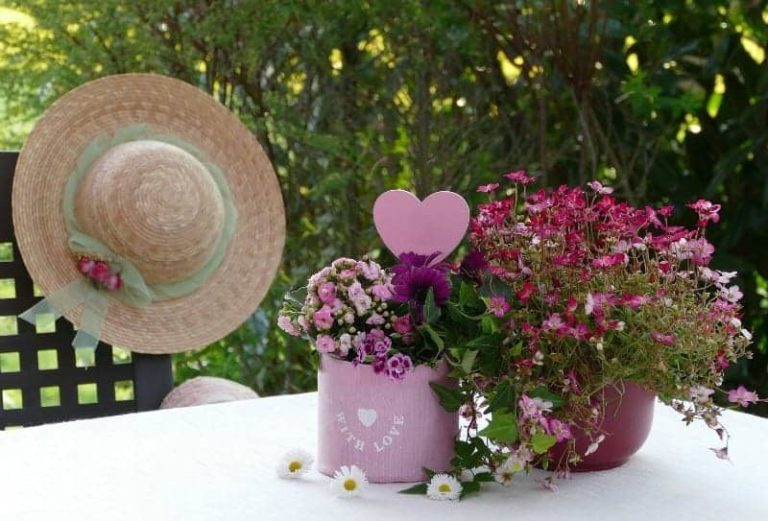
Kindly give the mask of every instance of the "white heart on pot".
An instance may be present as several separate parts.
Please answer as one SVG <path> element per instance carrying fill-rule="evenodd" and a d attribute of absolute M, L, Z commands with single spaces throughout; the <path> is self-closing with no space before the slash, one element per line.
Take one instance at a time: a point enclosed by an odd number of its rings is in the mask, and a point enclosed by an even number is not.
<path fill-rule="evenodd" d="M 361 424 L 367 428 L 371 426 L 376 422 L 377 418 L 377 412 L 372 409 L 364 409 L 360 408 L 362 409 L 358 409 L 357 414 L 359 420 Z"/>

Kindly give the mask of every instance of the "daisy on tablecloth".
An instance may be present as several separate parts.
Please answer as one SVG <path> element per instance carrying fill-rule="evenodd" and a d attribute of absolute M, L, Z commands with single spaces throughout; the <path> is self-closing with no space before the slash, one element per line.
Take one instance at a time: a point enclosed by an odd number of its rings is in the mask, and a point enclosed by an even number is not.
<path fill-rule="evenodd" d="M 314 459 L 312 455 L 306 451 L 301 449 L 293 449 L 285 454 L 281 459 L 276 469 L 279 477 L 289 479 L 299 478 L 309 472 L 312 466 Z"/>
<path fill-rule="evenodd" d="M 331 491 L 340 497 L 347 498 L 358 496 L 368 485 L 367 478 L 364 471 L 355 465 L 343 466 L 335 472 L 333 480 L 330 484 Z"/>

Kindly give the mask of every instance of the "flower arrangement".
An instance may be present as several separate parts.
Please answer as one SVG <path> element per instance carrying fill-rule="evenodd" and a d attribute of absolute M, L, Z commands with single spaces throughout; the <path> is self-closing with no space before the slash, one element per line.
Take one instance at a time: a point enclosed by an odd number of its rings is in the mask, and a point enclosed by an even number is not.
<path fill-rule="evenodd" d="M 475 251 L 465 259 L 461 289 L 447 306 L 453 322 L 439 332 L 454 347 L 448 352 L 462 383 L 459 390 L 437 389 L 446 408 L 459 409 L 466 420 L 462 438 L 456 442 L 455 475 L 468 468 L 476 471 L 469 484 L 492 479 L 507 486 L 516 474 L 536 466 L 557 470 L 555 476 L 567 475 L 572 467 L 599 449 L 606 436 L 598 422 L 604 404 L 600 398 L 607 387 L 623 388 L 624 382 L 633 382 L 650 391 L 683 415 L 686 423 L 702 419 L 725 444 L 713 450 L 718 457 L 727 459 L 728 433 L 719 420 L 721 409 L 712 399 L 719 394 L 738 407 L 760 400 L 744 387 L 727 393 L 720 389 L 725 368 L 747 353 L 751 335 L 741 324 L 739 287 L 730 282 L 737 275 L 709 268 L 715 248 L 705 238 L 707 226 L 718 221 L 719 206 L 700 199 L 689 206 L 699 218 L 692 230 L 670 223 L 672 206 L 636 208 L 613 198 L 611 188 L 592 181 L 588 189 L 564 187 L 527 193 L 527 186 L 535 180 L 521 171 L 506 175 L 512 186 L 503 190 L 498 182 L 478 188 L 491 199 L 479 205 L 468 236 Z M 589 447 L 580 453 L 576 448 L 577 432 L 589 438 Z M 550 449 L 559 445 L 564 455 L 555 459 Z M 423 484 L 408 490 L 415 493 L 424 492 Z M 553 477 L 542 483 L 553 489 Z"/>
<path fill-rule="evenodd" d="M 725 444 L 713 450 L 718 458 L 727 459 L 729 434 L 720 421 L 721 410 L 714 397 L 743 408 L 762 399 L 743 387 L 727 392 L 721 389 L 724 371 L 740 357 L 748 356 L 751 333 L 741 325 L 740 288 L 731 282 L 736 275 L 709 267 L 715 248 L 705 239 L 708 226 L 719 221 L 720 206 L 701 199 L 689 205 L 699 218 L 692 229 L 671 223 L 672 206 L 636 208 L 613 197 L 611 188 L 594 181 L 586 189 L 565 186 L 528 192 L 534 179 L 521 171 L 507 174 L 508 186 L 492 183 L 478 188 L 490 201 L 478 205 L 469 228 L 470 251 L 458 264 L 448 264 L 438 252 L 428 255 L 400 252 L 397 264 L 386 269 L 371 259 L 338 259 L 311 277 L 303 296 L 287 298 L 277 324 L 287 333 L 308 338 L 316 350 L 355 364 L 370 364 L 375 372 L 396 381 L 405 378 L 416 366 L 446 360 L 458 387 L 429 384 L 447 411 L 458 411 L 463 421 L 449 472 L 425 469 L 428 480 L 403 491 L 439 499 L 459 499 L 480 489 L 481 483 L 492 481 L 509 486 L 517 474 L 539 467 L 556 471 L 541 484 L 553 490 L 555 477 L 564 476 L 599 449 L 609 436 L 600 423 L 609 410 L 608 390 L 622 398 L 626 385 L 638 386 L 681 413 L 687 424 L 701 419 Z M 586 449 L 576 442 L 587 438 Z"/>
<path fill-rule="evenodd" d="M 434 364 L 438 359 L 443 345 L 432 342 L 428 333 L 432 330 L 426 318 L 431 318 L 439 307 L 448 301 L 452 288 L 449 278 L 449 264 L 440 262 L 434 263 L 432 258 L 408 252 L 401 255 L 399 263 L 387 270 L 366 256 L 361 260 L 340 258 L 310 277 L 303 300 L 289 297 L 279 315 L 278 324 L 288 334 L 308 338 L 318 353 L 327 353 L 355 364 L 371 364 L 375 373 L 384 375 L 393 380 L 405 378 L 417 364 Z"/>

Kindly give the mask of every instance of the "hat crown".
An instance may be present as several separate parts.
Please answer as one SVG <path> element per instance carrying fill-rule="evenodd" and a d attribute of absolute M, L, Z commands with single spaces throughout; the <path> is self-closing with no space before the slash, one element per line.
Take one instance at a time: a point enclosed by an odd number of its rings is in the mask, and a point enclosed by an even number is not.
<path fill-rule="evenodd" d="M 225 213 L 221 192 L 204 164 L 187 151 L 169 143 L 152 140 L 139 140 L 120 144 L 109 149 L 91 165 L 78 188 L 74 201 L 75 215 L 84 232 L 106 244 L 113 252 L 133 263 L 140 272 L 145 282 L 150 285 L 182 281 L 199 271 L 216 249 L 224 227 Z"/>

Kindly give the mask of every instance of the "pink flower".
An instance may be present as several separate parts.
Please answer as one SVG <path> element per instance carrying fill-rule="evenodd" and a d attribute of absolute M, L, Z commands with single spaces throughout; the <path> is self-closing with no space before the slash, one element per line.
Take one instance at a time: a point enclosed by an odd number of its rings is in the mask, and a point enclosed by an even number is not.
<path fill-rule="evenodd" d="M 319 310 L 313 313 L 313 320 L 316 328 L 320 330 L 327 330 L 331 328 L 334 322 L 331 310 L 328 306 L 324 306 Z"/>
<path fill-rule="evenodd" d="M 327 282 L 320 285 L 317 291 L 320 301 L 324 304 L 332 305 L 336 298 L 336 286 L 331 282 Z"/>
<path fill-rule="evenodd" d="M 664 334 L 657 332 L 652 332 L 651 337 L 657 342 L 661 344 L 666 346 L 670 346 L 674 344 L 676 339 L 674 335 L 670 334 Z"/>
<path fill-rule="evenodd" d="M 115 291 L 119 290 L 122 286 L 122 278 L 117 274 L 111 274 L 107 279 L 104 285 L 107 289 L 111 291 Z"/>
<path fill-rule="evenodd" d="M 386 321 L 384 317 L 377 313 L 373 313 L 366 321 L 366 324 L 376 326 L 383 325 Z"/>
<path fill-rule="evenodd" d="M 608 293 L 603 293 L 597 292 L 595 293 L 588 293 L 586 297 L 585 312 L 587 315 L 596 314 L 601 314 L 605 305 L 611 305 L 615 303 L 615 298 Z"/>
<path fill-rule="evenodd" d="M 636 309 L 643 305 L 647 304 L 649 302 L 649 298 L 645 296 L 630 294 L 625 295 L 620 299 L 621 304 L 625 305 L 633 309 Z"/>
<path fill-rule="evenodd" d="M 290 335 L 295 336 L 300 336 L 301 332 L 295 323 L 291 320 L 289 316 L 284 315 L 280 315 L 277 321 L 278 327 L 285 332 Z"/>
<path fill-rule="evenodd" d="M 385 373 L 391 380 L 400 380 L 406 377 L 413 369 L 413 364 L 409 356 L 397 353 L 387 359 Z"/>
<path fill-rule="evenodd" d="M 542 329 L 545 330 L 556 331 L 565 326 L 559 313 L 552 313 L 542 324 Z"/>
<path fill-rule="evenodd" d="M 722 289 L 720 294 L 723 299 L 731 303 L 736 303 L 742 299 L 743 295 L 738 285 L 735 285 L 730 287 Z"/>
<path fill-rule="evenodd" d="M 511 308 L 510 304 L 507 301 L 503 296 L 494 296 L 490 298 L 488 305 L 488 310 L 492 313 L 499 318 L 503 317 Z"/>
<path fill-rule="evenodd" d="M 495 191 L 501 185 L 498 183 L 491 183 L 489 184 L 481 185 L 477 187 L 477 192 L 484 193 L 489 193 Z"/>
<path fill-rule="evenodd" d="M 367 295 L 359 282 L 354 282 L 347 290 L 349 299 L 354 305 L 358 315 L 362 315 L 368 311 L 372 304 L 371 298 Z"/>
<path fill-rule="evenodd" d="M 521 289 L 516 294 L 519 300 L 525 305 L 535 293 L 536 294 L 538 290 L 534 284 L 530 281 L 526 281 L 523 285 Z"/>
<path fill-rule="evenodd" d="M 593 181 L 586 184 L 597 193 L 603 195 L 611 194 L 615 190 L 611 187 L 602 185 L 599 181 Z"/>
<path fill-rule="evenodd" d="M 555 436 L 557 442 L 561 442 L 571 438 L 572 434 L 570 429 L 568 425 L 556 419 L 548 419 L 548 429 L 551 434 Z"/>
<path fill-rule="evenodd" d="M 385 301 L 389 300 L 392 296 L 392 292 L 388 284 L 375 284 L 371 289 L 371 294 L 377 298 L 381 301 Z"/>
<path fill-rule="evenodd" d="M 361 261 L 357 263 L 357 267 L 366 279 L 373 281 L 378 279 L 381 273 L 381 268 L 378 264 L 373 261 Z"/>
<path fill-rule="evenodd" d="M 330 336 L 326 335 L 319 335 L 315 341 L 317 351 L 323 353 L 330 353 L 334 351 L 336 347 L 334 339 Z"/>
<path fill-rule="evenodd" d="M 592 261 L 592 266 L 596 268 L 606 268 L 613 267 L 626 262 L 627 260 L 627 254 L 621 252 L 616 253 L 597 258 Z"/>
<path fill-rule="evenodd" d="M 91 278 L 100 283 L 106 285 L 111 274 L 111 272 L 107 263 L 103 261 L 96 261 L 91 269 L 88 274 Z"/>
<path fill-rule="evenodd" d="M 759 398 L 757 394 L 753 392 L 748 390 L 742 385 L 736 389 L 728 392 L 728 398 L 729 402 L 734 403 L 738 403 L 740 406 L 745 407 L 749 406 L 751 403 L 755 403 L 759 401 Z"/>
<path fill-rule="evenodd" d="M 406 335 L 410 334 L 413 330 L 413 325 L 412 320 L 410 315 L 403 315 L 405 316 L 395 317 L 392 321 L 392 325 L 395 332 L 402 335 Z"/>
<path fill-rule="evenodd" d="M 88 258 L 83 257 L 78 260 L 77 265 L 78 269 L 82 274 L 89 275 L 91 271 L 95 265 L 95 261 Z"/>
<path fill-rule="evenodd" d="M 687 205 L 687 206 L 695 211 L 698 215 L 699 219 L 698 226 L 703 228 L 706 227 L 709 221 L 716 223 L 720 221 L 719 212 L 722 206 L 703 199 L 700 199 L 695 202 Z"/>
<path fill-rule="evenodd" d="M 528 176 L 524 170 L 518 170 L 520 171 L 511 172 L 504 175 L 504 177 L 513 182 L 525 185 L 529 184 L 535 181 L 535 178 Z"/>
<path fill-rule="evenodd" d="M 532 418 L 537 418 L 541 416 L 541 412 L 536 402 L 524 394 L 520 399 L 518 403 L 519 405 L 521 414 L 523 419 Z"/>

